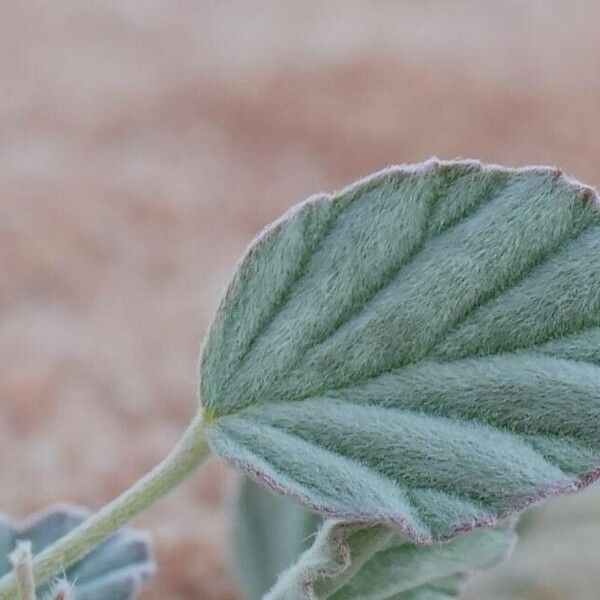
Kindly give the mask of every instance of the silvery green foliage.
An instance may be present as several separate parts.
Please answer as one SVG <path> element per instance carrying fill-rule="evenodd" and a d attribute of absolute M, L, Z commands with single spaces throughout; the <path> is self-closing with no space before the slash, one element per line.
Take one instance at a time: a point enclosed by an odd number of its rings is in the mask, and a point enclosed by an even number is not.
<path fill-rule="evenodd" d="M 546 496 L 579 489 L 598 477 L 600 460 L 600 214 L 596 192 L 549 168 L 507 169 L 471 161 L 430 161 L 419 165 L 389 168 L 336 194 L 312 197 L 267 228 L 251 245 L 227 291 L 209 335 L 202 358 L 201 389 L 208 438 L 213 450 L 270 488 L 293 497 L 325 515 L 344 520 L 393 524 L 414 540 L 425 542 L 447 539 L 475 527 L 488 526 Z"/>
<path fill-rule="evenodd" d="M 155 566 L 148 536 L 139 531 L 130 529 L 121 529 L 103 542 L 85 557 L 67 569 L 64 574 L 64 579 L 75 584 L 71 600 L 131 600 L 135 598 L 142 583 L 154 574 Z M 29 540 L 32 544 L 32 550 L 35 555 L 84 521 L 91 514 L 87 510 L 70 506 L 57 505 L 35 515 L 21 524 L 4 517 L 0 517 L 0 576 L 11 570 L 8 556 L 14 547 L 17 540 Z M 37 595 L 41 598 L 47 598 L 53 585 L 51 581 L 37 588 Z"/>
<path fill-rule="evenodd" d="M 492 567 L 505 558 L 513 547 L 513 533 L 507 529 L 499 527 L 473 531 L 447 543 L 424 546 L 418 545 L 384 525 L 354 525 L 333 520 L 326 520 L 314 544 L 289 571 L 283 573 L 271 591 L 265 596 L 265 600 L 395 600 L 413 598 L 452 598 L 458 596 L 468 574 Z"/>
<path fill-rule="evenodd" d="M 519 541 L 512 556 L 498 568 L 487 573 L 466 591 L 466 600 L 527 600 L 547 598 L 554 600 L 598 600 L 600 585 L 600 571 L 597 566 L 600 553 L 600 487 L 596 484 L 581 494 L 552 499 L 540 507 L 527 511 L 520 520 L 518 526 Z"/>
<path fill-rule="evenodd" d="M 245 482 L 240 495 L 235 540 L 236 557 L 246 598 L 250 600 L 326 600 L 379 600 L 409 598 L 449 598 L 457 596 L 468 573 L 488 568 L 503 560 L 512 548 L 515 535 L 507 528 L 496 528 L 471 532 L 448 543 L 431 546 L 418 546 L 396 532 L 388 526 L 351 524 L 326 519 L 321 525 L 309 511 L 283 498 L 275 497 L 253 483 Z M 308 542 L 314 544 L 303 553 Z M 264 595 L 276 581 L 276 586 Z"/>
<path fill-rule="evenodd" d="M 245 480 L 240 490 L 235 509 L 233 529 L 234 557 L 241 586 L 247 600 L 260 600 L 276 581 L 278 575 L 295 561 L 312 543 L 321 519 L 317 515 L 286 499 L 269 493 L 250 480 Z"/>

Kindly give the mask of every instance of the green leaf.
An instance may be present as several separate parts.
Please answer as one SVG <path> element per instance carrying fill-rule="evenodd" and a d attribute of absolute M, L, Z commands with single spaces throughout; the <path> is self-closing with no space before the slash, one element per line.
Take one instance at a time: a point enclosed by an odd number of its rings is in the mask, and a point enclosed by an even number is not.
<path fill-rule="evenodd" d="M 281 497 L 268 493 L 252 481 L 245 479 L 238 497 L 234 519 L 233 539 L 235 561 L 240 582 L 248 600 L 260 600 L 276 581 L 278 575 L 289 566 L 312 544 L 321 518 L 296 504 Z"/>
<path fill-rule="evenodd" d="M 136 597 L 142 583 L 154 574 L 155 566 L 148 536 L 137 530 L 125 528 L 119 530 L 104 541 L 90 553 L 67 569 L 64 575 L 66 580 L 75 584 L 72 596 L 72 600 L 131 600 Z M 0 515 L 0 576 L 11 569 L 8 556 L 15 546 L 17 540 L 29 540 L 32 544 L 33 553 L 37 554 L 42 550 L 83 522 L 90 514 L 88 510 L 66 505 L 56 505 L 29 518 L 26 522 L 19 524 L 6 517 Z M 51 592 L 53 582 L 49 582 L 38 587 L 37 593 L 39 597 L 47 597 Z"/>
<path fill-rule="evenodd" d="M 301 556 L 298 562 L 280 577 L 272 590 L 265 596 L 265 600 L 385 600 L 411 598 L 450 598 L 458 595 L 468 573 L 489 568 L 504 559 L 512 548 L 514 536 L 511 531 L 501 528 L 474 531 L 448 543 L 429 546 L 419 546 L 396 533 L 388 526 L 378 525 L 373 526 L 355 525 L 328 519 L 319 532 L 313 546 Z"/>
<path fill-rule="evenodd" d="M 272 489 L 294 497 L 323 514 L 344 520 L 387 523 L 401 528 L 408 537 L 423 542 L 447 539 L 474 527 L 490 525 L 548 495 L 578 489 L 598 478 L 600 461 L 600 214 L 596 192 L 548 168 L 506 169 L 470 161 L 444 162 L 433 160 L 420 165 L 390 168 L 333 195 L 319 195 L 291 210 L 256 239 L 242 261 L 217 314 L 202 356 L 201 393 L 209 442 L 216 453 Z"/>
<path fill-rule="evenodd" d="M 521 518 L 518 525 L 519 541 L 512 556 L 497 569 L 487 573 L 468 589 L 465 597 L 471 600 L 507 600 L 527 600 L 547 598 L 558 599 L 597 600 L 600 587 L 600 572 L 598 568 L 598 557 L 600 553 L 600 486 L 596 484 L 581 494 L 552 499 L 541 507 L 529 510 Z"/>
<path fill-rule="evenodd" d="M 457 595 L 468 573 L 491 567 L 506 557 L 512 548 L 515 537 L 511 530 L 501 528 L 472 532 L 450 543 L 431 547 L 417 546 L 387 526 L 368 526 L 327 520 L 324 524 L 309 511 L 286 499 L 274 495 L 246 479 L 238 495 L 237 518 L 234 524 L 234 548 L 243 590 L 248 600 L 300 600 L 313 598 L 339 600 L 382 600 L 390 598 L 448 598 Z M 277 585 L 264 597 L 276 581 Z"/>

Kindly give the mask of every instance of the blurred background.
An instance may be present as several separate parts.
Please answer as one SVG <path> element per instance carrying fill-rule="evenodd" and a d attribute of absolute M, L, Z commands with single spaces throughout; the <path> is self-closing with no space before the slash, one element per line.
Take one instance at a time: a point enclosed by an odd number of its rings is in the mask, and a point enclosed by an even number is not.
<path fill-rule="evenodd" d="M 259 229 L 307 194 L 332 190 L 387 164 L 419 161 L 430 157 L 475 157 L 504 164 L 550 163 L 591 184 L 600 184 L 600 8 L 593 0 L 484 1 L 282 0 L 272 2 L 175 0 L 0 0 L 0 509 L 21 517 L 59 499 L 98 508 L 166 454 L 194 412 L 197 353 L 213 312 L 240 253 Z M 161 572 L 142 598 L 228 600 L 240 598 L 230 566 L 226 515 L 238 482 L 235 473 L 213 459 L 196 476 L 135 523 L 152 530 Z M 554 551 L 562 571 L 547 559 L 523 577 L 535 576 L 531 598 L 598 598 L 600 559 L 574 539 L 568 548 Z M 600 495 L 583 497 L 583 528 L 589 538 Z M 568 577 L 590 585 L 588 594 L 568 595 Z M 548 522 L 556 523 L 563 511 L 578 511 L 569 500 L 553 508 Z M 552 535 L 541 544 L 552 552 L 558 536 Z"/>

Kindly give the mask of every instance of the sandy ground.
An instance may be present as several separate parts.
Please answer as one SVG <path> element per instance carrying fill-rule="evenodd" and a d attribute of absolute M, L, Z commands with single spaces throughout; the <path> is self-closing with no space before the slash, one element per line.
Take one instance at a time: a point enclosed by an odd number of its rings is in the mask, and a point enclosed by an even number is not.
<path fill-rule="evenodd" d="M 418 2 L 289 0 L 273 2 L 166 0 L 97 1 L 1 1 L 0 6 L 0 508 L 19 517 L 61 499 L 97 508 L 164 456 L 195 410 L 196 353 L 236 259 L 257 230 L 295 202 L 314 192 L 333 189 L 386 164 L 417 161 L 432 155 L 476 157 L 506 164 L 552 163 L 592 184 L 600 184 L 600 43 L 596 27 L 600 11 L 593 1 Z M 142 597 L 223 600 L 238 598 L 227 549 L 227 507 L 236 485 L 236 475 L 215 459 L 167 500 L 135 522 L 152 530 L 161 574 Z"/>

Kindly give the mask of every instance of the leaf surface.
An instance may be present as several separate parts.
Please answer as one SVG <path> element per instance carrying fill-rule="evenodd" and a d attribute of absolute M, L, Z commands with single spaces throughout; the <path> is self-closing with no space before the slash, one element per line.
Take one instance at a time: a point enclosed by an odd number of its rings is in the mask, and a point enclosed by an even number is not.
<path fill-rule="evenodd" d="M 447 539 L 476 526 L 486 526 L 548 495 L 577 489 L 598 478 L 600 461 L 600 214 L 596 192 L 548 168 L 505 169 L 472 161 L 431 161 L 420 165 L 389 168 L 336 194 L 317 196 L 291 210 L 256 239 L 242 261 L 220 307 L 203 352 L 200 389 L 210 444 L 215 452 L 276 491 L 288 494 L 323 514 L 344 520 L 393 524 L 414 540 L 425 542 Z"/>

